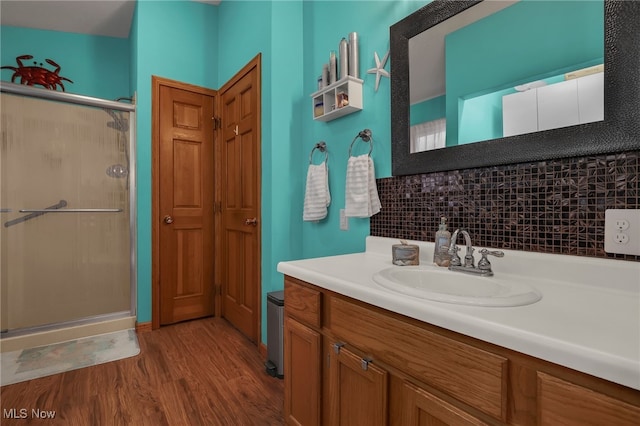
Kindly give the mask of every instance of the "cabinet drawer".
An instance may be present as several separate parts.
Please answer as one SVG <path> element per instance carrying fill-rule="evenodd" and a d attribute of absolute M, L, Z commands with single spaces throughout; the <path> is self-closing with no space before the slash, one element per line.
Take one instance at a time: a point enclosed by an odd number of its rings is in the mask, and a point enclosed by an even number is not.
<path fill-rule="evenodd" d="M 330 328 L 335 335 L 364 351 L 414 377 L 495 418 L 506 421 L 507 413 L 507 375 L 508 359 L 440 335 L 391 315 L 356 304 L 333 296 L 330 301 Z"/>
<path fill-rule="evenodd" d="M 464 426 L 488 426 L 487 424 L 465 412 L 440 399 L 424 390 L 406 381 L 402 391 L 403 407 L 401 426 L 439 425 Z"/>
<path fill-rule="evenodd" d="M 615 425 L 620 426 L 640 424 L 640 408 L 592 390 L 560 379 L 538 371 L 538 411 L 539 425 L 573 425 L 577 426 L 592 425 Z"/>
<path fill-rule="evenodd" d="M 285 313 L 309 325 L 319 328 L 321 324 L 321 293 L 302 284 L 295 279 L 290 277 L 285 277 Z"/>

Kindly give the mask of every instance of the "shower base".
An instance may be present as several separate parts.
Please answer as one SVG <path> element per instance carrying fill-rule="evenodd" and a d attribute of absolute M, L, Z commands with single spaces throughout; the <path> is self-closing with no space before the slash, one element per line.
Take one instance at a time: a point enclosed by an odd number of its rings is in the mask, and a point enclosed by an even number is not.
<path fill-rule="evenodd" d="M 20 331 L 4 333 L 0 341 L 0 353 L 8 352 L 40 346 L 52 344 L 95 335 L 128 329 L 135 328 L 136 317 L 128 315 L 100 320 L 93 319 L 91 322 L 76 323 L 50 329 L 40 329 L 36 331 Z"/>

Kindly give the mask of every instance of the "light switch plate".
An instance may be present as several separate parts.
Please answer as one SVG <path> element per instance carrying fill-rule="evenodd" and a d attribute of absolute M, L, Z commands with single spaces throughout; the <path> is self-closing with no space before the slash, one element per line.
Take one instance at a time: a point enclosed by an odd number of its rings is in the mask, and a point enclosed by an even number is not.
<path fill-rule="evenodd" d="M 605 211 L 605 239 L 604 250 L 608 253 L 640 255 L 640 209 L 609 209 Z"/>
<path fill-rule="evenodd" d="M 340 230 L 346 231 L 349 229 L 348 222 L 348 217 L 346 216 L 345 209 L 340 209 Z"/>

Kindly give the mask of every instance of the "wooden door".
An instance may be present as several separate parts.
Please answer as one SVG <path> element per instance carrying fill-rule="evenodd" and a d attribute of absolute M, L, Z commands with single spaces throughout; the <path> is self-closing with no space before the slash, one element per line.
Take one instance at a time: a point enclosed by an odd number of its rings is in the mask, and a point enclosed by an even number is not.
<path fill-rule="evenodd" d="M 222 134 L 220 164 L 222 223 L 221 239 L 222 281 L 222 315 L 256 344 L 259 342 L 260 330 L 261 261 L 260 240 L 261 233 L 260 202 L 261 139 L 260 128 L 260 56 L 257 56 L 234 77 L 220 89 L 220 102 L 222 125 Z"/>
<path fill-rule="evenodd" d="M 487 424 L 456 407 L 440 399 L 428 392 L 408 382 L 405 382 L 402 391 L 402 426 L 487 426 Z"/>
<path fill-rule="evenodd" d="M 213 279 L 214 233 L 214 219 L 213 215 L 214 193 L 213 123 L 215 91 L 153 77 L 154 138 L 154 165 L 153 178 L 154 184 L 153 239 L 154 255 L 154 327 L 207 316 L 214 314 L 214 283 Z"/>
<path fill-rule="evenodd" d="M 388 376 L 386 371 L 378 367 L 371 362 L 357 355 L 345 347 L 339 347 L 331 354 L 330 365 L 330 424 L 335 426 L 342 425 L 366 425 L 370 426 L 381 425 L 387 425 L 387 398 Z"/>
<path fill-rule="evenodd" d="M 320 425 L 321 383 L 321 335 L 312 329 L 292 319 L 287 317 L 284 324 L 284 379 L 285 383 L 284 400 L 284 409 L 285 425 L 296 425 L 315 426 Z"/>

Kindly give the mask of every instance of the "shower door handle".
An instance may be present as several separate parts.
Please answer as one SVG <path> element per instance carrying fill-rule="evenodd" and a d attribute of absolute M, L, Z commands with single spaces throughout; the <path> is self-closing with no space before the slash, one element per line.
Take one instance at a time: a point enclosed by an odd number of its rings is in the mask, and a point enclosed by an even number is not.
<path fill-rule="evenodd" d="M 166 215 L 163 220 L 165 224 L 172 224 L 174 220 L 170 215 Z"/>

